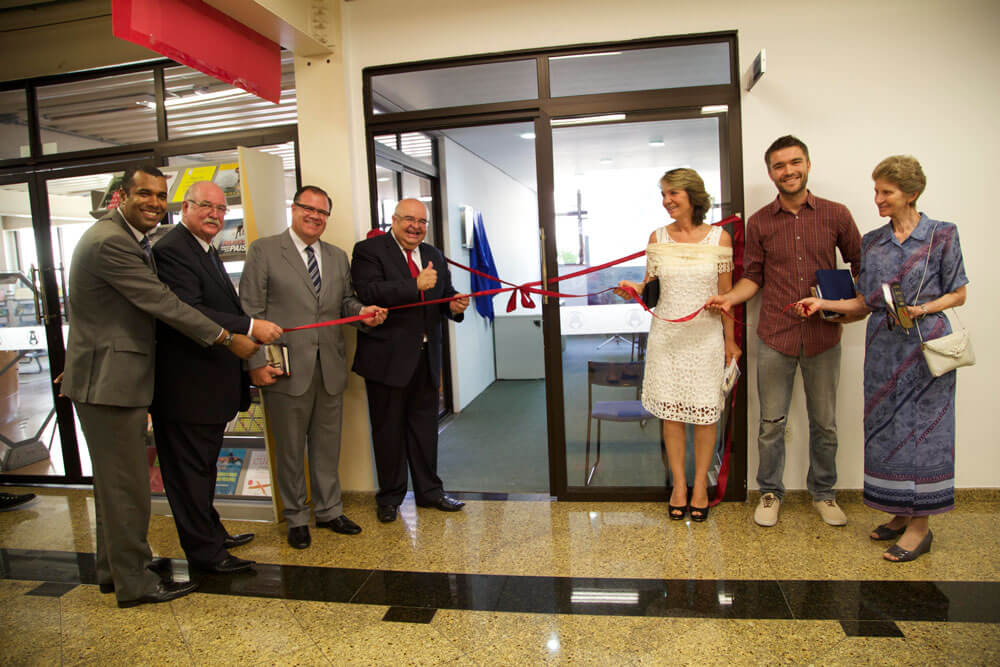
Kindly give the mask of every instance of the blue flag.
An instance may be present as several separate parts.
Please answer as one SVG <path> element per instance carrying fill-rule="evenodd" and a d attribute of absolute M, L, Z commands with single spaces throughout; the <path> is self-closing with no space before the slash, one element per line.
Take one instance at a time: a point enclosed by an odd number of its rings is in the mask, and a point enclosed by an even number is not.
<path fill-rule="evenodd" d="M 476 212 L 473 230 L 473 246 L 470 252 L 470 263 L 471 267 L 483 273 L 496 277 L 498 273 L 492 254 L 486 234 L 481 213 Z M 476 310 L 482 316 L 493 322 L 494 316 L 493 295 L 484 295 L 475 297 Z M 472 273 L 471 280 L 471 288 L 473 292 L 494 289 L 500 287 L 499 281 L 487 279 Z"/>

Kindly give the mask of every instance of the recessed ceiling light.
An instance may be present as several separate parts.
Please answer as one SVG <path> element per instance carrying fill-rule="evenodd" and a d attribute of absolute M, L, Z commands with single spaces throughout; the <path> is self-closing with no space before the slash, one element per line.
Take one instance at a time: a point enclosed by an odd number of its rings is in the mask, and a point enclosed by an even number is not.
<path fill-rule="evenodd" d="M 651 138 L 648 142 L 648 145 L 652 147 L 662 147 L 665 145 L 664 140 L 660 137 Z"/>
<path fill-rule="evenodd" d="M 613 158 L 609 157 L 604 157 L 598 161 L 602 164 L 611 164 L 614 162 Z"/>
<path fill-rule="evenodd" d="M 524 132 L 519 135 L 522 139 L 531 140 L 536 138 L 536 136 L 534 132 Z"/>

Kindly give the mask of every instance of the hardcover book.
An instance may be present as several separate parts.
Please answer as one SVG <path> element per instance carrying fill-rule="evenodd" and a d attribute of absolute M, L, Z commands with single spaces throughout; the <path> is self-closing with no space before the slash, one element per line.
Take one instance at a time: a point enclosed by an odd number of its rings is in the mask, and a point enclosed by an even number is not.
<path fill-rule="evenodd" d="M 815 272 L 816 282 L 815 288 L 816 296 L 821 299 L 832 300 L 854 299 L 857 295 L 853 278 L 849 270 L 843 269 L 822 269 Z M 833 320 L 841 318 L 842 314 L 830 311 L 821 311 L 821 315 L 824 319 Z"/>

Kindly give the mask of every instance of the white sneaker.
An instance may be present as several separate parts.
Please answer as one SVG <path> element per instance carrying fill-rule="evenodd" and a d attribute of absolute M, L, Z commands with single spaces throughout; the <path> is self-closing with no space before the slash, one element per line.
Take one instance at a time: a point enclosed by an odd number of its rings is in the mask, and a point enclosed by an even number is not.
<path fill-rule="evenodd" d="M 847 524 L 847 519 L 846 515 L 838 505 L 835 500 L 830 499 L 819 501 L 814 501 L 814 505 L 824 521 L 831 526 L 843 526 Z"/>
<path fill-rule="evenodd" d="M 780 504 L 780 499 L 772 493 L 765 493 L 761 497 L 754 514 L 754 520 L 758 525 L 766 527 L 774 526 L 778 520 Z"/>

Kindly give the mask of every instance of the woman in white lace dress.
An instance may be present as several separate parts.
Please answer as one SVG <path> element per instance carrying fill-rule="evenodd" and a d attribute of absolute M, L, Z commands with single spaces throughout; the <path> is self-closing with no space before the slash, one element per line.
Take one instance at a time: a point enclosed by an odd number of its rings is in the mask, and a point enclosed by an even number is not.
<path fill-rule="evenodd" d="M 699 175 L 694 170 L 682 168 L 668 171 L 660 181 L 663 206 L 674 222 L 658 229 L 650 235 L 647 251 L 647 273 L 642 283 L 621 281 L 618 294 L 626 296 L 621 287 L 630 286 L 640 294 L 650 279 L 659 278 L 660 294 L 648 339 L 642 399 L 644 407 L 662 420 L 668 463 L 674 481 L 668 508 L 670 519 L 682 520 L 689 509 L 692 521 L 704 521 L 708 515 L 707 475 L 716 441 L 716 426 L 723 409 L 722 383 L 725 366 L 742 352 L 734 340 L 733 321 L 706 310 L 685 322 L 667 322 L 685 317 L 699 310 L 708 297 L 729 291 L 732 284 L 732 239 L 724 229 L 704 224 L 704 218 L 710 207 L 710 198 Z M 689 500 L 685 468 L 686 424 L 694 424 L 695 473 Z"/>

